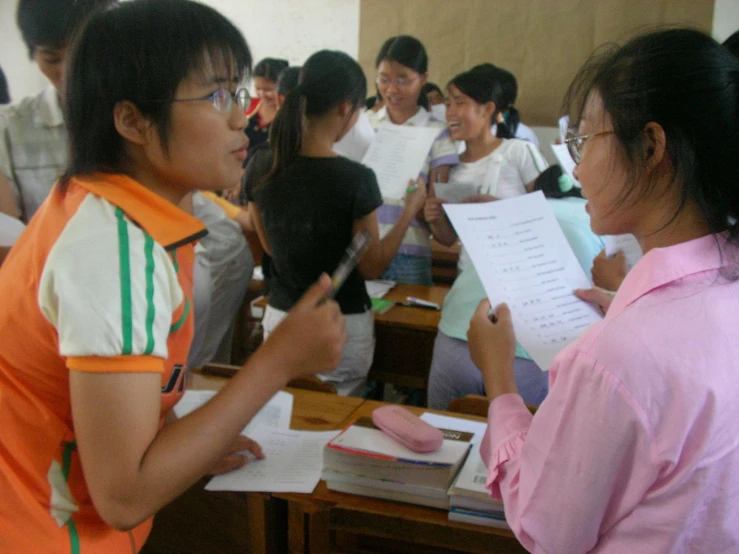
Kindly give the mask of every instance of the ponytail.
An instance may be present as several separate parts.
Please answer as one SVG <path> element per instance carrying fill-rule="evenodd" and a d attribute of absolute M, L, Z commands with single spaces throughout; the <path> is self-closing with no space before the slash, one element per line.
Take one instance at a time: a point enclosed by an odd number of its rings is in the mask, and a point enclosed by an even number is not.
<path fill-rule="evenodd" d="M 496 137 L 503 139 L 511 139 L 515 137 L 504 117 L 500 119 L 502 120 L 496 123 Z"/>
<path fill-rule="evenodd" d="M 299 155 L 302 144 L 306 105 L 306 99 L 300 86 L 289 92 L 271 124 L 269 134 L 269 143 L 273 156 L 273 162 L 271 170 L 264 180 L 265 183 L 284 171 Z"/>
<path fill-rule="evenodd" d="M 365 99 L 367 84 L 363 71 L 357 62 L 343 52 L 323 50 L 311 55 L 301 69 L 297 86 L 289 92 L 271 125 L 269 136 L 270 148 L 273 154 L 273 163 L 270 171 L 262 183 L 265 184 L 287 169 L 299 155 L 303 144 L 304 126 L 310 118 L 322 116 L 343 102 L 349 101 L 354 109 L 358 109 Z"/>
<path fill-rule="evenodd" d="M 520 121 L 520 113 L 516 108 L 511 105 L 504 114 L 505 121 L 510 131 L 511 138 L 515 137 Z"/>

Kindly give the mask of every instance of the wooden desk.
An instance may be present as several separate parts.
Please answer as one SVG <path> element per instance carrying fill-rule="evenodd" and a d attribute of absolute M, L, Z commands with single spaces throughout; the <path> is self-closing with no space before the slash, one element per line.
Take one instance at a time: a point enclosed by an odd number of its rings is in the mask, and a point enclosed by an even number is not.
<path fill-rule="evenodd" d="M 211 478 L 205 477 L 183 494 L 160 511 L 155 518 L 153 530 L 141 554 L 190 554 L 257 553 L 272 554 L 286 551 L 287 506 L 284 502 L 274 500 L 270 494 L 221 491 L 207 491 L 203 488 Z M 327 430 L 343 428 L 363 402 L 361 398 L 353 398 L 297 389 L 287 389 L 294 397 L 291 428 L 299 430 Z M 223 378 L 192 374 L 189 387 L 195 389 L 217 390 L 228 380 Z"/>
<path fill-rule="evenodd" d="M 434 239 L 431 240 L 432 262 L 432 276 L 434 284 L 442 284 L 451 285 L 458 275 L 458 271 L 457 266 L 461 249 L 461 244 L 459 241 L 449 247 L 443 245 Z"/>
<path fill-rule="evenodd" d="M 274 497 L 287 501 L 288 552 L 317 554 L 343 552 L 429 554 L 444 553 L 521 553 L 526 551 L 510 531 L 450 521 L 446 510 L 436 509 L 342 493 L 329 490 L 323 480 L 311 495 L 292 493 L 274 493 Z M 367 400 L 347 420 L 370 416 L 372 411 L 385 403 Z M 429 411 L 481 421 L 485 419 L 419 408 L 407 407 L 418 415 L 425 411 Z"/>
<path fill-rule="evenodd" d="M 440 318 L 440 311 L 396 305 L 384 314 L 375 315 L 375 325 L 376 341 L 374 357 L 368 378 L 399 386 L 411 387 L 426 390 L 434 343 Z M 394 302 L 405 302 L 409 295 L 441 305 L 450 288 L 443 286 L 430 286 L 398 284 L 383 297 Z M 267 298 L 259 301 L 256 305 L 266 308 Z"/>
<path fill-rule="evenodd" d="M 374 357 L 368 378 L 400 386 L 406 386 L 426 390 L 434 343 L 440 318 L 440 311 L 396 305 L 384 314 L 375 316 L 376 347 Z M 405 302 L 409 295 L 442 305 L 449 288 L 441 286 L 428 287 L 417 285 L 398 284 L 384 297 L 389 300 Z"/>

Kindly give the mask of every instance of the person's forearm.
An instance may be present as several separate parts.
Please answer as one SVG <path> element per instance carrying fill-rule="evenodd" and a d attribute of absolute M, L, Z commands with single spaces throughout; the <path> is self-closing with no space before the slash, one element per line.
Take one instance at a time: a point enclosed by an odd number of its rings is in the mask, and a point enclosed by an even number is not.
<path fill-rule="evenodd" d="M 444 246 L 451 246 L 457 241 L 457 235 L 453 227 L 447 218 L 445 217 L 433 223 L 429 223 L 429 227 L 435 239 Z"/>
<path fill-rule="evenodd" d="M 407 230 L 414 218 L 415 217 L 406 210 L 404 210 L 387 235 L 381 239 L 377 253 L 374 257 L 369 260 L 371 264 L 369 271 L 363 272 L 365 278 L 373 279 L 380 276 L 390 264 L 393 258 L 395 257 Z"/>
<path fill-rule="evenodd" d="M 286 385 L 285 374 L 263 359 L 257 351 L 247 363 L 213 399 L 201 408 L 163 428 L 148 447 L 137 469 L 128 479 L 122 478 L 111 492 L 101 513 L 110 524 L 121 529 L 132 528 L 153 515 L 160 509 L 183 492 L 209 471 L 223 458 L 234 439 L 268 400 L 280 389 Z"/>

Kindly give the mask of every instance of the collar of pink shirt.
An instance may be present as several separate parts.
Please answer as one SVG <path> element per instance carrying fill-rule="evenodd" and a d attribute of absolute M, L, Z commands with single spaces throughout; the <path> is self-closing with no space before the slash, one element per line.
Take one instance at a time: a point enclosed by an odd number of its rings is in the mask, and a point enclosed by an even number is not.
<path fill-rule="evenodd" d="M 632 268 L 621 285 L 608 311 L 606 319 L 613 319 L 641 297 L 658 288 L 683 278 L 703 272 L 714 271 L 739 264 L 739 249 L 728 243 L 726 233 L 710 235 L 668 247 L 652 249 Z"/>

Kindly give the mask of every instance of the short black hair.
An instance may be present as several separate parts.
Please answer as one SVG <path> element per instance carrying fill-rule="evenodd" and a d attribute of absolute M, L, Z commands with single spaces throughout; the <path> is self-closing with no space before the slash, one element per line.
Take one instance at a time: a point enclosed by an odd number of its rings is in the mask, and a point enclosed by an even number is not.
<path fill-rule="evenodd" d="M 29 55 L 32 58 L 37 47 L 61 48 L 70 43 L 75 33 L 82 25 L 86 19 L 96 11 L 117 4 L 117 0 L 19 0 L 16 15 L 17 24 L 21 32 L 22 37 L 28 49 Z"/>
<path fill-rule="evenodd" d="M 385 60 L 398 63 L 420 74 L 425 74 L 428 70 L 428 58 L 426 50 L 422 42 L 417 38 L 407 35 L 401 35 L 387 39 L 381 47 L 376 58 L 375 67 L 377 68 Z M 429 104 L 425 93 L 420 93 L 418 100 L 418 104 L 428 110 Z"/>
<path fill-rule="evenodd" d="M 272 82 L 276 83 L 281 72 L 289 66 L 289 62 L 287 60 L 274 58 L 264 58 L 257 63 L 254 68 L 254 77 L 264 78 Z"/>
<path fill-rule="evenodd" d="M 238 82 L 250 75 L 252 58 L 244 38 L 237 28 L 216 10 L 189 0 L 133 0 L 92 16 L 73 46 L 67 67 L 65 101 L 67 127 L 70 145 L 70 162 L 64 178 L 101 171 L 119 172 L 124 141 L 115 128 L 113 114 L 116 104 L 125 100 L 132 102 L 142 113 L 155 124 L 166 153 L 171 113 L 171 102 L 181 82 L 192 74 L 207 75 L 212 64 L 225 67 L 230 73 L 227 77 Z"/>

